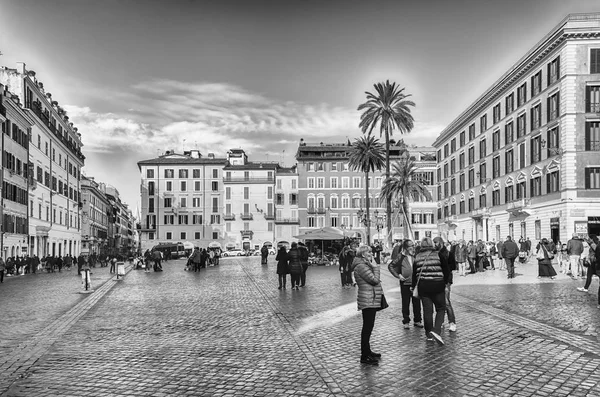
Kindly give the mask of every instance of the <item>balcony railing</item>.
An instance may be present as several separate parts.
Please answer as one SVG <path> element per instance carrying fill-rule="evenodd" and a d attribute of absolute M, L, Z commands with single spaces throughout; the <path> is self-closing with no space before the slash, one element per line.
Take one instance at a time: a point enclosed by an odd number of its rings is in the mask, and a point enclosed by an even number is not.
<path fill-rule="evenodd" d="M 255 183 L 268 183 L 273 184 L 275 180 L 274 178 L 262 177 L 228 177 L 230 178 L 224 177 L 223 180 L 224 183 L 250 183 L 248 184 Z"/>
<path fill-rule="evenodd" d="M 225 214 L 224 216 L 224 220 L 229 221 L 235 220 L 235 214 Z"/>
<path fill-rule="evenodd" d="M 326 212 L 326 208 L 322 207 L 318 207 L 316 210 L 316 213 L 319 214 L 325 214 Z"/>
<path fill-rule="evenodd" d="M 273 214 L 271 214 L 265 213 L 264 216 L 265 219 L 268 220 L 273 220 L 275 219 L 275 215 Z"/>
<path fill-rule="evenodd" d="M 529 200 L 527 199 L 520 199 L 515 201 L 514 201 L 507 204 L 507 211 L 520 211 L 528 207 L 529 205 Z"/>
<path fill-rule="evenodd" d="M 242 213 L 240 217 L 241 217 L 242 220 L 252 220 L 253 218 L 253 217 L 252 213 Z"/>
<path fill-rule="evenodd" d="M 275 218 L 275 223 L 278 224 L 299 224 L 299 219 L 297 218 Z"/>
<path fill-rule="evenodd" d="M 316 214 L 317 212 L 316 213 L 316 208 L 314 207 L 310 207 L 307 209 L 307 213 L 310 214 Z"/>
<path fill-rule="evenodd" d="M 474 218 L 479 218 L 490 215 L 490 213 L 489 209 L 484 207 L 485 208 L 481 208 L 477 209 L 471 211 L 471 217 Z"/>
<path fill-rule="evenodd" d="M 156 230 L 156 225 L 154 224 L 150 224 L 152 225 L 146 225 L 140 229 L 142 233 L 143 232 L 152 232 Z"/>

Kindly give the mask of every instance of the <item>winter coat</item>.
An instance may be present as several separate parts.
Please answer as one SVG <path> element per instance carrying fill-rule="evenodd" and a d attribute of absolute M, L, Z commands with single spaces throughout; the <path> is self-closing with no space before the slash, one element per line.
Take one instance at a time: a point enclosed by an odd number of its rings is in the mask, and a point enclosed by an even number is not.
<path fill-rule="evenodd" d="M 449 280 L 449 271 L 446 259 L 431 247 L 423 248 L 416 256 L 413 266 L 413 286 L 417 285 L 417 279 L 419 291 L 426 291 L 432 293 L 436 293 L 444 290 L 446 284 Z"/>
<path fill-rule="evenodd" d="M 455 261 L 458 263 L 463 263 L 467 262 L 467 258 L 468 254 L 466 245 L 462 245 L 462 248 L 460 244 L 456 246 L 455 253 Z"/>
<path fill-rule="evenodd" d="M 405 281 L 400 281 L 401 284 L 410 286 L 412 283 L 413 262 L 413 258 L 409 256 L 406 256 L 400 253 L 395 260 L 391 261 L 388 265 L 388 269 L 394 277 L 399 279 L 400 273 L 405 279 Z"/>
<path fill-rule="evenodd" d="M 308 262 L 309 254 L 308 249 L 304 246 L 300 246 L 299 244 L 298 249 L 298 250 L 300 254 L 300 260 L 303 266 L 306 267 L 308 266 Z"/>
<path fill-rule="evenodd" d="M 467 249 L 468 257 L 474 259 L 477 257 L 477 246 L 474 244 L 470 245 L 467 245 Z"/>
<path fill-rule="evenodd" d="M 276 273 L 280 275 L 284 275 L 288 273 L 288 257 L 287 253 L 284 248 L 283 250 L 280 249 L 277 254 L 276 258 L 277 262 L 277 268 Z"/>
<path fill-rule="evenodd" d="M 358 286 L 357 301 L 358 310 L 370 308 L 380 309 L 381 305 L 381 298 L 383 291 L 380 280 L 380 267 L 376 264 L 369 263 L 365 258 L 359 257 L 355 257 L 351 265 L 351 270 L 353 270 L 356 282 Z"/>
<path fill-rule="evenodd" d="M 0 271 L 4 271 L 5 269 L 5 264 L 3 260 L 2 259 L 1 257 L 0 259 Z"/>
<path fill-rule="evenodd" d="M 567 243 L 567 254 L 570 255 L 580 255 L 582 254 L 584 249 L 582 240 L 578 239 L 570 239 Z"/>
<path fill-rule="evenodd" d="M 303 270 L 301 260 L 301 255 L 298 249 L 296 248 L 292 248 L 287 254 L 288 264 L 290 271 L 291 275 L 298 275 L 302 274 Z"/>
<path fill-rule="evenodd" d="M 190 261 L 195 264 L 200 264 L 201 262 L 201 257 L 202 255 L 199 249 L 195 249 L 192 254 L 190 258 Z"/>
<path fill-rule="evenodd" d="M 507 241 L 503 243 L 503 245 L 501 253 L 502 258 L 510 259 L 514 259 L 518 257 L 519 253 L 519 249 L 517 245 L 514 241 L 510 240 L 512 241 Z"/>
<path fill-rule="evenodd" d="M 269 250 L 267 246 L 263 245 L 263 247 L 261 249 L 261 255 L 264 259 L 265 258 L 268 256 L 269 252 Z"/>

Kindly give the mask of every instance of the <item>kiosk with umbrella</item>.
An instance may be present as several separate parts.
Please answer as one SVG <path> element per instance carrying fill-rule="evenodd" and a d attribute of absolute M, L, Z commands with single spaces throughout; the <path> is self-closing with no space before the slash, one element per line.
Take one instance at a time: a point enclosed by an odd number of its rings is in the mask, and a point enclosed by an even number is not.
<path fill-rule="evenodd" d="M 317 229 L 307 231 L 304 233 L 299 235 L 293 236 L 300 240 L 321 240 L 321 261 L 324 262 L 324 241 L 344 240 L 346 236 L 343 230 L 332 227 L 325 227 Z"/>

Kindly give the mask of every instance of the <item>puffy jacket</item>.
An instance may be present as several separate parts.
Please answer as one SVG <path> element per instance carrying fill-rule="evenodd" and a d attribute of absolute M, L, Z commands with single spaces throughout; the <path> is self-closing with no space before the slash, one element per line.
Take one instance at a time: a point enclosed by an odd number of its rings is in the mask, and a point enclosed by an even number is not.
<path fill-rule="evenodd" d="M 365 258 L 359 257 L 355 257 L 352 263 L 351 268 L 354 272 L 355 279 L 358 286 L 357 299 L 358 310 L 362 310 L 368 308 L 375 308 L 377 309 L 381 307 L 381 298 L 383 291 L 380 281 L 380 267 L 367 262 Z"/>
<path fill-rule="evenodd" d="M 284 248 L 279 250 L 276 257 L 277 263 L 277 269 L 276 273 L 282 275 L 283 273 L 283 275 L 287 274 L 288 264 L 288 257 L 287 253 Z"/>
<path fill-rule="evenodd" d="M 580 255 L 582 254 L 584 249 L 582 240 L 578 239 L 572 239 L 567 242 L 567 254 L 570 255 Z"/>
<path fill-rule="evenodd" d="M 400 273 L 405 279 L 405 281 L 399 281 L 404 285 L 410 286 L 412 283 L 412 274 L 413 270 L 412 261 L 409 256 L 405 256 L 401 252 L 396 259 L 391 261 L 388 265 L 388 269 L 395 278 L 399 278 Z"/>
<path fill-rule="evenodd" d="M 442 259 L 437 251 L 432 248 L 428 247 L 417 253 L 413 266 L 413 285 L 416 285 L 420 273 L 419 287 L 424 283 L 435 283 L 440 282 L 445 284 L 448 278 L 448 271 L 446 263 L 442 264 Z"/>
<path fill-rule="evenodd" d="M 455 251 L 455 261 L 458 263 L 463 263 L 467 262 L 467 254 L 468 256 L 467 250 L 467 246 L 465 245 L 457 245 Z"/>
<path fill-rule="evenodd" d="M 290 273 L 294 275 L 298 275 L 302 274 L 303 270 L 301 260 L 301 255 L 297 248 L 292 248 L 287 254 L 288 263 L 289 265 Z"/>

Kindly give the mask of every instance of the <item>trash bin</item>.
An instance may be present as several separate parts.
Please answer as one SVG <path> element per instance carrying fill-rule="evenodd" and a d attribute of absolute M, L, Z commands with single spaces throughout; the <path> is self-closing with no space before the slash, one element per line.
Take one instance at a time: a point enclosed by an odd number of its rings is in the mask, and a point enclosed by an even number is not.
<path fill-rule="evenodd" d="M 117 279 L 121 278 L 125 276 L 125 263 L 121 261 L 116 263 L 116 271 Z"/>

